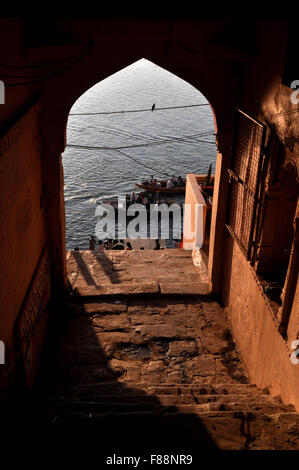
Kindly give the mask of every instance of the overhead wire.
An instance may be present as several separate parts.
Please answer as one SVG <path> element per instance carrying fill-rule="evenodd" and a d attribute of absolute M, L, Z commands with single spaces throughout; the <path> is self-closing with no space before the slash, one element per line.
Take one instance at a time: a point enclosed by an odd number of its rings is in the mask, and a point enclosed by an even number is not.
<path fill-rule="evenodd" d="M 173 142 L 197 143 L 199 142 L 216 145 L 212 142 L 203 140 L 197 140 L 201 136 L 215 134 L 213 131 L 205 131 L 205 132 L 193 134 L 188 136 L 164 138 L 159 138 L 150 136 L 142 135 L 138 138 L 149 140 L 151 142 L 138 144 L 115 147 L 101 146 L 91 146 L 75 144 L 67 144 L 67 147 L 74 148 L 78 148 L 90 150 L 105 150 L 118 152 L 126 157 L 150 170 L 155 174 L 158 173 L 168 176 L 172 176 L 165 171 L 159 170 L 150 166 L 131 156 L 124 152 L 123 149 L 132 148 L 151 147 L 149 146 L 160 145 Z M 133 113 L 153 111 L 151 107 L 148 109 L 140 109 L 130 110 L 88 113 L 70 113 L 69 116 L 91 116 L 115 114 Z M 163 110 L 187 108 L 202 106 L 209 106 L 209 103 L 198 104 L 157 108 L 154 110 Z M 120 131 L 107 128 L 109 130 L 102 129 L 102 132 L 118 135 Z M 131 136 L 134 134 L 127 134 L 127 136 Z M 193 142 L 194 138 L 197 142 Z"/>
<path fill-rule="evenodd" d="M 142 162 L 138 159 L 122 151 L 123 149 L 130 148 L 143 147 L 155 145 L 159 145 L 174 141 L 179 143 L 183 141 L 186 142 L 186 137 L 189 138 L 193 136 L 187 136 L 179 138 L 173 139 L 169 141 L 165 141 L 147 144 L 142 144 L 129 146 L 115 147 L 109 147 L 89 146 L 70 144 L 67 145 L 67 147 L 84 149 L 91 150 L 105 150 L 114 151 L 119 153 L 125 156 L 135 162 L 154 172 L 154 174 L 159 173 L 168 176 L 172 176 L 165 171 L 159 170 L 148 165 Z M 212 143 L 211 141 L 206 143 Z M 171 174 L 174 174 L 173 170 Z M 200 141 L 201 142 L 207 142 L 205 141 Z M 200 142 L 198 141 L 192 143 Z M 195 138 L 197 137 L 192 137 Z"/>
<path fill-rule="evenodd" d="M 208 103 L 202 103 L 200 104 L 196 104 L 179 106 L 163 107 L 158 108 L 157 106 L 153 111 L 152 110 L 152 108 L 139 109 L 129 110 L 122 110 L 114 111 L 100 112 L 78 113 L 69 113 L 69 116 L 84 116 L 103 115 L 118 114 L 131 113 L 146 112 L 150 111 L 153 112 L 163 110 L 178 109 L 196 107 L 206 106 L 210 106 L 210 104 Z"/>
<path fill-rule="evenodd" d="M 99 130 L 98 126 L 90 125 L 88 126 L 97 129 L 101 133 L 105 133 L 117 136 L 117 137 L 121 136 L 128 137 L 135 137 L 139 139 L 145 140 L 149 142 L 162 141 L 160 142 L 167 141 L 170 139 L 178 139 L 178 137 L 171 136 L 167 135 L 159 137 L 157 136 L 152 136 L 136 132 L 132 133 L 126 132 L 122 130 L 110 128 L 106 128 L 102 127 Z M 203 132 L 196 133 L 188 136 L 180 136 L 183 138 L 193 138 L 210 135 L 215 135 L 215 131 L 207 131 Z M 79 129 L 72 126 L 68 126 L 68 129 L 75 131 Z"/>
<path fill-rule="evenodd" d="M 157 168 L 155 168 L 155 169 L 145 164 L 139 160 L 133 157 L 122 151 L 117 149 L 112 149 L 115 151 L 129 158 L 135 162 L 149 169 L 154 172 L 154 174 L 158 173 L 167 176 L 171 176 L 170 174 L 165 172 L 166 171 L 157 170 Z M 173 172 L 172 173 L 173 175 Z"/>
<path fill-rule="evenodd" d="M 211 144 L 215 144 L 215 142 L 207 141 L 198 139 L 196 133 L 195 135 L 187 136 L 156 141 L 156 142 L 143 143 L 139 144 L 119 146 L 118 147 L 100 146 L 91 146 L 79 144 L 67 144 L 67 147 L 74 148 L 78 148 L 94 150 L 119 150 L 131 148 L 135 148 L 148 147 L 159 145 L 163 145 L 167 143 L 178 142 L 178 143 L 183 142 L 189 141 L 189 143 L 191 139 L 197 139 L 194 143 L 198 143 L 198 142 Z"/>
<path fill-rule="evenodd" d="M 139 148 L 155 146 L 163 145 L 167 143 L 176 142 L 180 143 L 183 141 L 173 140 L 175 139 L 167 141 L 159 142 L 151 142 L 153 143 L 131 145 L 115 147 L 95 146 L 91 146 L 75 144 L 68 144 L 67 147 L 72 148 L 77 148 L 89 150 L 118 150 L 134 148 Z M 215 142 L 208 141 L 202 140 L 198 140 L 194 142 L 191 142 L 191 139 L 187 139 L 182 142 L 187 143 L 205 143 L 215 145 Z"/>

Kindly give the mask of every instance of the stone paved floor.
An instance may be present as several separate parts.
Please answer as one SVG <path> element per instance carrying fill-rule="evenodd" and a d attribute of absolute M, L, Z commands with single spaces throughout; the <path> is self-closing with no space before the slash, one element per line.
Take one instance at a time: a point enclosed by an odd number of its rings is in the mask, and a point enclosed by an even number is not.
<path fill-rule="evenodd" d="M 199 253 L 192 253 L 181 250 L 137 251 L 130 252 L 68 252 L 68 264 L 70 284 L 73 289 L 54 322 L 48 352 L 37 385 L 33 411 L 28 411 L 31 421 L 33 412 L 37 433 L 44 442 L 44 429 L 52 446 L 66 440 L 69 446 L 97 447 L 113 445 L 113 449 L 133 446 L 144 449 L 152 446 L 161 449 L 167 446 L 174 449 L 191 446 L 195 449 L 299 449 L 299 416 L 291 405 L 284 405 L 278 397 L 273 397 L 250 382 L 232 337 L 230 326 L 224 310 L 208 292 L 204 270 Z M 27 423 L 29 417 L 25 416 L 22 423 Z"/>
<path fill-rule="evenodd" d="M 185 295 L 165 295 L 161 294 L 152 295 L 104 296 L 95 299 L 72 297 L 81 303 L 70 303 L 64 311 L 59 324 L 61 328 L 55 354 L 51 345 L 50 365 L 43 369 L 46 374 L 46 393 L 48 399 L 37 412 L 36 429 L 45 429 L 49 436 L 47 441 L 57 446 L 62 441 L 71 446 L 111 447 L 115 449 L 137 447 L 145 450 L 150 447 L 179 449 L 191 446 L 193 450 L 232 449 L 299 449 L 299 416 L 292 407 L 284 405 L 278 397 L 269 396 L 268 392 L 250 384 L 230 331 L 230 327 L 224 311 L 216 301 L 209 296 Z"/>
<path fill-rule="evenodd" d="M 217 302 L 210 299 L 206 300 L 196 296 L 190 297 L 180 297 L 165 296 L 143 299 L 130 298 L 100 302 L 89 302 L 81 306 L 72 307 L 66 321 L 59 354 L 61 362 L 61 377 L 69 383 L 90 383 L 104 380 L 115 379 L 126 382 L 143 382 L 164 384 L 182 383 L 191 384 L 202 383 L 247 382 L 247 377 L 231 337 L 229 326 L 224 312 Z"/>
<path fill-rule="evenodd" d="M 155 294 L 159 293 L 166 294 L 208 294 L 207 277 L 195 267 L 192 258 L 192 252 L 179 249 L 166 249 L 161 251 L 149 250 L 116 251 L 111 250 L 103 251 L 68 251 L 67 256 L 67 262 L 70 284 L 76 295 L 84 296 L 121 294 L 129 294 L 146 293 Z"/>

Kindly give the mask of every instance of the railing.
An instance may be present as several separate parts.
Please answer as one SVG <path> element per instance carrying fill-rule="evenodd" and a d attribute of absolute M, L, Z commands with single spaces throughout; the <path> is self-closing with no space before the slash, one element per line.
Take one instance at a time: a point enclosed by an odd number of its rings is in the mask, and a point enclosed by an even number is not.
<path fill-rule="evenodd" d="M 186 189 L 185 196 L 184 217 L 183 240 L 183 248 L 187 250 L 191 250 L 195 248 L 201 248 L 204 241 L 206 221 L 207 206 L 198 184 L 206 181 L 206 175 L 187 174 L 186 179 Z"/>

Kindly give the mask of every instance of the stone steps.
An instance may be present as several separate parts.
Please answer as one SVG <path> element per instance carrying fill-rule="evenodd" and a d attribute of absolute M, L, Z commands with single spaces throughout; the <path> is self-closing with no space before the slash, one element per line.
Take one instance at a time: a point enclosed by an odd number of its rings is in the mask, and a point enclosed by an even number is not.
<path fill-rule="evenodd" d="M 49 410 L 49 414 L 55 423 L 61 422 L 59 423 L 80 420 L 97 420 L 106 419 L 110 417 L 118 417 L 120 420 L 130 418 L 141 420 L 145 418 L 154 417 L 159 417 L 163 416 L 167 418 L 176 417 L 186 417 L 186 415 L 192 415 L 196 418 L 196 415 L 201 418 L 218 418 L 225 419 L 229 418 L 238 419 L 247 419 L 252 422 L 255 419 L 261 419 L 266 422 L 277 422 L 278 420 L 287 421 L 299 425 L 299 413 L 291 411 L 278 411 L 269 415 L 260 410 L 243 412 L 245 411 L 231 410 L 191 410 L 191 408 L 179 407 L 172 406 L 159 409 L 141 410 L 129 410 L 121 412 L 116 410 L 114 411 L 99 412 L 81 411 L 66 410 L 62 413 L 57 413 L 53 410 Z"/>
<path fill-rule="evenodd" d="M 277 402 L 269 397 L 266 399 L 260 396 L 257 400 L 255 396 L 250 399 L 243 399 L 233 396 L 232 397 L 226 396 L 226 401 L 220 396 L 213 400 L 207 395 L 203 401 L 203 395 L 199 403 L 194 396 L 190 396 L 188 401 L 184 395 L 184 400 L 174 399 L 169 396 L 157 396 L 151 400 L 145 400 L 145 397 L 140 398 L 134 397 L 135 401 L 121 397 L 116 401 L 81 401 L 77 400 L 71 401 L 67 400 L 55 401 L 49 402 L 50 408 L 55 408 L 63 410 L 63 413 L 67 411 L 81 411 L 91 413 L 130 412 L 157 411 L 163 414 L 168 412 L 191 413 L 196 414 L 207 411 L 240 411 L 247 412 L 262 411 L 267 414 L 275 414 L 279 412 L 294 411 L 293 407 L 289 407 Z"/>
<path fill-rule="evenodd" d="M 31 410 L 16 426 L 10 418 L 5 429 L 2 444 L 14 442 L 19 438 L 23 448 L 68 448 L 113 449 L 115 454 L 121 449 L 124 456 L 124 450 L 134 449 L 133 455 L 138 455 L 135 450 L 140 449 L 146 450 L 157 449 L 154 453 L 164 454 L 166 449 L 173 449 L 173 453 L 181 453 L 182 449 L 189 449 L 191 454 L 201 450 L 298 450 L 299 432 L 299 414 L 292 412 L 278 412 L 274 414 L 267 414 L 263 411 L 248 412 L 240 411 L 202 411 L 187 410 L 183 408 L 169 407 L 162 410 L 115 412 L 99 412 L 62 410 L 58 414 L 56 410 L 48 411 L 47 415 L 36 409 L 36 415 L 32 415 Z M 30 433 L 28 433 L 28 426 L 30 422 Z"/>
<path fill-rule="evenodd" d="M 72 403 L 75 404 L 80 404 L 84 403 L 92 405 L 103 404 L 111 405 L 126 404 L 145 404 L 158 401 L 159 404 L 164 406 L 173 405 L 185 405 L 196 404 L 198 405 L 210 403 L 223 404 L 227 404 L 239 402 L 243 404 L 256 406 L 262 404 L 270 404 L 278 407 L 282 406 L 286 409 L 286 405 L 282 405 L 281 400 L 277 397 L 272 397 L 268 395 L 224 395 L 216 394 L 212 395 L 204 394 L 194 394 L 194 393 L 178 395 L 163 395 L 127 394 L 124 393 L 120 395 L 101 395 L 97 397 L 85 397 L 80 396 L 66 397 L 62 395 L 58 396 L 50 396 L 48 402 L 61 405 Z"/>
<path fill-rule="evenodd" d="M 212 385 L 205 382 L 201 384 L 164 384 L 142 383 L 101 382 L 103 383 L 79 384 L 81 385 L 58 387 L 55 391 L 56 396 L 62 396 L 95 397 L 108 396 L 131 396 L 135 397 L 138 393 L 142 392 L 148 395 L 164 395 L 177 396 L 192 395 L 223 395 L 252 396 L 267 395 L 264 390 L 258 388 L 254 385 L 250 384 L 221 383 Z"/>
<path fill-rule="evenodd" d="M 55 431 L 55 439 L 72 429 L 71 439 L 76 440 L 78 433 L 83 434 L 90 444 L 96 434 L 104 447 L 113 441 L 115 446 L 160 447 L 162 441 L 164 447 L 193 446 L 200 450 L 213 449 L 229 450 L 260 449 L 299 449 L 299 416 L 291 405 L 284 405 L 279 398 L 271 396 L 254 385 L 230 382 L 219 384 L 203 383 L 199 385 L 193 384 L 126 383 L 108 382 L 83 384 L 56 388 L 48 398 L 47 407 L 48 411 L 47 419 Z"/>
<path fill-rule="evenodd" d="M 295 411 L 293 406 L 284 405 L 279 398 L 268 395 L 262 390 L 253 385 L 229 383 L 197 386 L 193 384 L 171 384 L 167 385 L 159 384 L 137 383 L 104 382 L 100 384 L 90 384 L 73 387 L 62 387 L 49 395 L 48 405 L 53 412 L 56 406 L 58 414 L 67 412 L 104 413 L 119 413 L 152 411 L 164 414 L 169 412 L 190 413 L 196 414 L 209 411 L 228 411 L 249 412 L 262 411 L 266 414 L 275 414 L 279 412 Z"/>
<path fill-rule="evenodd" d="M 87 447 L 140 448 L 177 449 L 187 447 L 203 450 L 278 449 L 299 449 L 299 414 L 294 412 L 293 406 L 283 404 L 279 397 L 270 396 L 268 392 L 250 383 L 230 331 L 230 326 L 223 310 L 215 299 L 198 296 L 164 296 L 160 295 L 153 296 L 101 299 L 82 301 L 82 305 L 68 305 L 55 362 L 51 356 L 51 373 L 47 375 L 46 393 L 35 401 L 36 412 L 34 416 L 37 438 L 44 440 L 43 429 L 50 443 L 68 442 L 73 447 Z M 166 284 L 175 290 L 176 286 L 170 282 Z M 97 267 L 95 259 L 92 265 L 96 271 Z M 113 263 L 117 265 L 115 256 Z"/>
<path fill-rule="evenodd" d="M 88 301 L 89 298 L 111 296 L 132 296 L 144 294 L 183 295 L 208 295 L 210 291 L 206 283 L 184 282 L 174 283 L 170 281 L 168 282 L 163 281 L 157 282 L 153 281 L 149 282 L 137 282 L 137 280 L 133 280 L 132 282 L 97 286 L 82 286 L 74 287 L 74 297 L 79 297 L 81 301 L 84 300 Z"/>
<path fill-rule="evenodd" d="M 93 441 L 104 447 L 113 444 L 114 448 L 120 447 L 161 448 L 161 444 L 164 449 L 170 447 L 176 449 L 190 446 L 195 449 L 206 450 L 210 449 L 231 450 L 243 450 L 248 449 L 269 450 L 273 449 L 298 450 L 299 426 L 299 413 L 287 413 L 279 412 L 273 415 L 268 415 L 261 411 L 252 412 L 236 411 L 192 411 L 174 408 L 163 412 L 157 410 L 107 413 L 73 412 L 66 411 L 59 415 L 52 413 L 48 417 L 52 424 L 53 435 L 57 440 L 67 430 L 69 438 L 80 445 L 85 438 L 90 445 Z"/>
<path fill-rule="evenodd" d="M 84 300 L 98 296 L 102 297 L 123 295 L 132 296 L 143 294 L 149 294 L 203 295 L 208 295 L 209 291 L 206 278 L 201 277 L 193 263 L 191 251 L 170 249 L 172 250 L 128 251 L 115 251 L 93 252 L 85 250 L 74 252 L 68 252 L 67 259 L 70 285 L 73 291 L 73 297 L 79 297 Z"/>

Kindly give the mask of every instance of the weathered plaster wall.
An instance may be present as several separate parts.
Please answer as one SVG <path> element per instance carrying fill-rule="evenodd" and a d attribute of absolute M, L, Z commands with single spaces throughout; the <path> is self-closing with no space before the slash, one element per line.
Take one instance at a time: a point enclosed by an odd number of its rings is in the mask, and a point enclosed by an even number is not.
<path fill-rule="evenodd" d="M 0 277 L 1 281 L 0 298 L 0 339 L 5 342 L 7 357 L 11 360 L 13 359 L 14 325 L 46 240 L 42 192 L 42 178 L 38 129 L 38 120 L 39 108 L 37 104 L 24 115 L 0 141 L 0 243 Z"/>
<path fill-rule="evenodd" d="M 225 252 L 228 260 L 223 273 L 223 292 L 225 303 L 231 323 L 234 337 L 247 369 L 251 381 L 261 387 L 268 387 L 271 394 L 280 394 L 285 403 L 293 403 L 299 411 L 299 396 L 298 392 L 299 382 L 299 365 L 293 365 L 289 357 L 291 350 L 278 331 L 275 319 L 262 291 L 257 282 L 253 269 L 245 258 L 237 243 L 227 234 L 225 246 Z"/>
<path fill-rule="evenodd" d="M 223 256 L 223 265 L 221 289 L 221 295 L 232 323 L 233 332 L 252 381 L 260 386 L 267 386 L 272 393 L 280 394 L 286 403 L 294 403 L 299 410 L 299 368 L 290 362 L 290 342 L 295 339 L 298 332 L 298 289 L 293 305 L 288 332 L 289 336 L 288 345 L 280 334 L 270 308 L 262 292 L 252 268 L 237 244 L 226 229 Z M 282 164 L 286 165 L 288 161 L 293 160 L 299 169 L 299 122 L 297 110 L 299 106 L 292 103 L 291 96 L 294 90 L 282 84 L 288 33 L 288 25 L 286 21 L 262 22 L 256 23 L 254 51 L 243 66 L 239 92 L 238 106 L 268 126 L 268 137 L 272 131 L 282 143 Z M 275 158 L 271 153 L 269 158 Z"/>
<path fill-rule="evenodd" d="M 296 291 L 293 303 L 289 321 L 287 333 L 289 340 L 289 346 L 293 340 L 295 340 L 299 339 L 299 280 L 298 278 L 296 289 Z M 299 376 L 299 372 L 298 370 L 298 374 Z"/>
<path fill-rule="evenodd" d="M 295 74 L 289 84 L 283 84 L 282 82 L 286 65 L 286 56 L 288 44 L 289 25 L 287 21 L 262 21 L 257 22 L 256 33 L 256 47 L 255 52 L 247 63 L 244 69 L 242 84 L 240 88 L 239 105 L 267 125 L 269 129 L 276 133 L 284 147 L 285 157 L 285 164 L 290 160 L 296 161 L 297 165 L 297 169 L 299 169 L 299 121 L 298 104 L 292 102 L 291 98 L 294 93 L 294 89 L 290 87 L 292 81 L 299 78 Z M 294 64 L 297 58 L 294 55 Z M 295 97 L 299 98 L 298 92 Z"/>
<path fill-rule="evenodd" d="M 296 211 L 298 193 L 298 189 L 292 185 L 292 181 L 288 180 L 284 184 L 272 186 L 268 192 L 267 196 L 264 220 L 260 243 L 260 247 L 258 257 L 258 266 L 259 272 L 273 272 L 281 270 L 281 268 L 287 268 L 294 234 L 293 223 Z"/>

